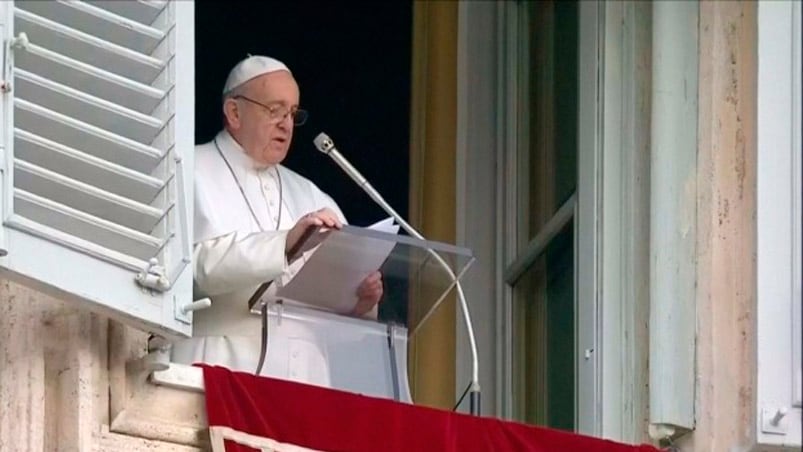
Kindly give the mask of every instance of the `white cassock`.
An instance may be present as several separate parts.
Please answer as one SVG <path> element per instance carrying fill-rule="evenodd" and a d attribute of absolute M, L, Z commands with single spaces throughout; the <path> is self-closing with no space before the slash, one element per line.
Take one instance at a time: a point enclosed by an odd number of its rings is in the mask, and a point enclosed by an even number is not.
<path fill-rule="evenodd" d="M 201 362 L 253 373 L 257 368 L 261 341 L 261 318 L 249 312 L 247 302 L 259 285 L 267 281 L 286 282 L 304 262 L 300 259 L 288 267 L 285 256 L 285 243 L 288 230 L 305 214 L 328 206 L 345 222 L 344 216 L 334 201 L 309 180 L 281 165 L 256 170 L 250 158 L 228 132 L 222 130 L 212 142 L 195 147 L 194 257 L 193 262 L 196 292 L 213 300 L 210 308 L 194 312 L 193 338 L 173 343 L 171 358 L 173 362 L 189 364 Z M 328 386 L 330 381 L 325 347 L 313 330 L 300 325 L 283 325 L 283 335 L 287 341 L 269 343 L 268 356 L 262 374 L 280 376 L 312 384 Z"/>

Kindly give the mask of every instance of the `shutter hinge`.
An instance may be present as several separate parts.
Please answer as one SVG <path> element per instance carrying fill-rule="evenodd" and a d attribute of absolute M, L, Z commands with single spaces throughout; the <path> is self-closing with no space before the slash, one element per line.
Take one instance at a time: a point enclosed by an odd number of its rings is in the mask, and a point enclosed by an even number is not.
<path fill-rule="evenodd" d="M 0 92 L 4 93 L 8 93 L 12 91 L 11 76 L 11 67 L 10 67 L 8 54 L 13 50 L 21 49 L 23 50 L 27 49 L 30 43 L 28 36 L 25 32 L 21 32 L 15 37 L 9 40 L 8 41 L 8 46 L 3 57 L 3 79 L 0 83 Z"/>
<path fill-rule="evenodd" d="M 15 37 L 11 39 L 10 44 L 11 49 L 27 49 L 30 43 L 28 36 L 25 32 L 21 32 Z"/>
<path fill-rule="evenodd" d="M 160 264 L 156 258 L 151 258 L 149 261 L 148 267 L 137 275 L 135 279 L 137 283 L 143 287 L 161 292 L 164 292 L 170 289 L 170 282 L 166 275 L 166 269 Z"/>

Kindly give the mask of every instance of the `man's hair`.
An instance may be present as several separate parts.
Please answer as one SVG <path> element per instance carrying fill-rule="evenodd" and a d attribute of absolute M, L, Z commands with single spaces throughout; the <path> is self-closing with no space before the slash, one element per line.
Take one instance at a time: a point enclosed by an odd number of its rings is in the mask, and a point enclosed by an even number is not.
<path fill-rule="evenodd" d="M 222 102 L 221 106 L 224 106 L 227 100 L 232 99 L 238 96 L 245 95 L 245 83 L 230 90 L 223 94 L 222 98 Z M 224 111 L 222 114 L 222 122 L 225 129 L 228 125 L 227 117 Z"/>
<path fill-rule="evenodd" d="M 248 83 L 246 82 L 228 91 L 223 94 L 223 100 L 224 104 L 227 99 L 246 94 L 245 93 L 245 85 Z"/>

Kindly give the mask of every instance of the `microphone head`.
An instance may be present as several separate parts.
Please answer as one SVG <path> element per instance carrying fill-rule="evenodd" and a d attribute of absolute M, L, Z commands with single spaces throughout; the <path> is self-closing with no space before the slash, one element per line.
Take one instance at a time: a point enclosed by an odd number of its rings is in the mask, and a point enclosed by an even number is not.
<path fill-rule="evenodd" d="M 323 133 L 319 133 L 313 141 L 317 149 L 322 152 L 328 154 L 334 148 L 334 144 L 332 140 L 329 136 L 322 132 Z"/>

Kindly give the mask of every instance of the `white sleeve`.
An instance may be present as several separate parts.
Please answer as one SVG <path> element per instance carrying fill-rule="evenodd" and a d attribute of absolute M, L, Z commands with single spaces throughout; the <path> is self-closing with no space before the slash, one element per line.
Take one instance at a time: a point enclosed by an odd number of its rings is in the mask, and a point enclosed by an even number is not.
<path fill-rule="evenodd" d="M 194 245 L 193 260 L 195 283 L 205 296 L 213 296 L 240 290 L 246 287 L 253 287 L 281 276 L 287 267 L 285 253 L 286 239 L 288 231 L 269 231 L 246 234 L 234 232 L 218 237 L 199 242 Z"/>

